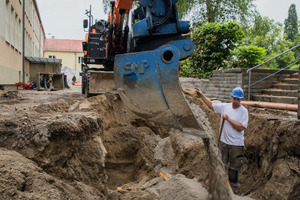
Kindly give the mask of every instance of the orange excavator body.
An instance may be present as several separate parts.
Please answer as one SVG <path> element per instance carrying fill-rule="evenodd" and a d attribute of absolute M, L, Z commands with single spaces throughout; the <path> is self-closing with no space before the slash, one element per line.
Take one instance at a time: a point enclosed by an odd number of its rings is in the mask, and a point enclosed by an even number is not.
<path fill-rule="evenodd" d="M 114 6 L 111 11 L 109 11 L 108 20 L 106 21 L 114 26 L 113 30 L 112 39 L 112 47 L 113 51 L 117 52 L 121 52 L 123 51 L 122 46 L 116 46 L 114 37 L 115 38 L 116 38 L 117 30 L 115 30 L 119 27 L 121 28 L 123 27 L 124 17 L 126 13 L 127 15 L 132 5 L 135 0 L 115 0 L 114 2 Z M 120 39 L 120 40 L 122 44 L 123 38 L 123 34 Z M 110 12 L 112 12 L 113 10 L 113 13 Z M 122 9 L 122 13 L 121 11 Z"/>

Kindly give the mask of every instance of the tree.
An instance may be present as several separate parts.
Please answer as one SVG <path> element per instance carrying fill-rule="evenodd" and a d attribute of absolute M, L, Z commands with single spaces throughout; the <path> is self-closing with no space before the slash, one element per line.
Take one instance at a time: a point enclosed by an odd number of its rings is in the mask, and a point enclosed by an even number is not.
<path fill-rule="evenodd" d="M 246 45 L 252 45 L 265 48 L 267 51 L 267 55 L 263 58 L 265 62 L 266 61 L 298 44 L 297 41 L 299 42 L 298 37 L 299 33 L 295 34 L 294 44 L 288 40 L 284 40 L 282 33 L 283 28 L 281 23 L 276 22 L 275 24 L 274 20 L 271 20 L 266 17 L 257 16 L 254 23 L 252 27 L 244 29 L 246 37 L 243 42 Z M 298 51 L 291 51 L 267 63 L 267 68 L 281 68 L 285 67 L 290 64 L 295 60 L 295 54 L 297 57 Z"/>
<path fill-rule="evenodd" d="M 267 55 L 271 54 L 276 45 L 278 40 L 281 39 L 282 35 L 282 25 L 279 23 L 269 19 L 267 17 L 257 16 L 255 18 L 254 24 L 250 27 L 246 27 L 244 28 L 244 32 L 246 36 L 243 42 L 246 45 L 250 45 L 262 47 L 266 49 L 267 51 Z"/>
<path fill-rule="evenodd" d="M 292 4 L 289 9 L 288 16 L 288 17 L 289 18 L 285 19 L 284 26 L 284 32 L 286 35 L 286 39 L 293 42 L 295 38 L 298 33 L 298 19 L 297 15 L 296 8 L 295 4 Z"/>
<path fill-rule="evenodd" d="M 73 75 L 72 80 L 73 82 L 77 82 L 75 81 L 77 80 L 75 75 Z"/>
<path fill-rule="evenodd" d="M 276 42 L 278 43 L 275 45 L 271 55 L 270 55 L 265 59 L 267 60 L 283 52 L 288 50 L 292 46 L 292 42 L 291 42 L 287 40 L 280 39 Z M 296 60 L 295 57 L 295 52 L 291 51 L 288 52 L 283 55 L 282 55 L 275 59 L 276 60 L 276 64 L 278 68 L 283 68 L 287 66 Z M 272 63 L 270 63 L 271 68 L 272 67 Z"/>
<path fill-rule="evenodd" d="M 177 6 L 179 18 L 187 18 L 197 24 L 200 23 L 210 22 L 215 23 L 221 23 L 231 21 L 238 21 L 243 24 L 247 24 L 250 18 L 251 19 L 258 14 L 253 3 L 255 0 L 180 0 L 177 2 Z"/>
<path fill-rule="evenodd" d="M 108 14 L 108 10 L 109 10 L 111 3 L 110 5 L 110 0 L 102 0 L 103 10 L 105 14 Z"/>

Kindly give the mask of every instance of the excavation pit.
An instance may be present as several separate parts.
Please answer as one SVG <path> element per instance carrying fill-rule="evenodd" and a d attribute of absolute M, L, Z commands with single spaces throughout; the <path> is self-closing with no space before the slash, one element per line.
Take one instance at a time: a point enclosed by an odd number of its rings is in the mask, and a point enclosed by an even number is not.
<path fill-rule="evenodd" d="M 206 150 L 205 143 L 199 138 L 183 134 L 179 131 L 139 118 L 128 110 L 121 101 L 117 94 L 109 93 L 85 99 L 78 93 L 57 91 L 52 93 L 31 91 L 23 91 L 13 97 L 14 105 L 9 97 L 0 97 L 0 120 L 0 158 L 1 162 L 0 169 L 0 196 L 4 199 L 114 199 L 122 198 L 127 199 L 133 198 L 142 199 L 196 199 L 207 199 L 209 193 L 202 183 L 213 168 L 216 176 L 220 175 L 217 168 L 211 167 L 217 159 L 210 160 Z M 299 173 L 300 169 L 299 154 L 299 124 L 298 120 L 267 121 L 267 117 L 283 117 L 291 114 L 286 112 L 248 108 L 250 115 L 249 127 L 245 134 L 245 162 L 241 171 L 239 194 L 249 196 L 255 199 L 299 199 Z M 206 131 L 217 134 L 219 125 L 219 116 L 215 115 L 196 98 L 192 90 L 185 90 L 188 97 L 194 104 L 190 106 L 197 114 Z M 248 197 L 232 196 L 236 199 L 247 199 Z M 215 149 L 214 143 L 209 143 L 210 147 Z M 123 189 L 117 191 L 118 186 Z M 164 182 L 163 177 L 168 178 Z M 213 187 L 223 187 L 217 185 Z"/>

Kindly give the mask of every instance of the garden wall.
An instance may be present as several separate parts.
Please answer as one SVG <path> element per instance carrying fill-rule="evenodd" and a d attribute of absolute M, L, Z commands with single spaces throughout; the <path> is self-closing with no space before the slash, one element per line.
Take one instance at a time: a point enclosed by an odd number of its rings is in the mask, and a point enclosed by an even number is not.
<path fill-rule="evenodd" d="M 234 87 L 239 86 L 244 89 L 244 98 L 247 99 L 248 93 L 248 78 L 249 74 L 247 73 L 247 69 L 225 69 L 223 70 L 217 70 L 213 71 L 213 76 L 209 79 L 184 78 L 180 78 L 182 88 L 194 88 L 196 87 L 200 89 L 209 97 L 216 98 L 220 100 L 228 101 L 232 100 L 230 94 Z M 290 75 L 299 71 L 297 70 L 284 70 L 279 73 L 264 80 L 252 86 L 251 87 L 251 96 L 260 93 L 264 89 L 271 88 L 273 84 L 280 81 L 285 78 L 290 77 Z M 251 84 L 279 70 L 271 69 L 256 69 L 251 72 Z"/>

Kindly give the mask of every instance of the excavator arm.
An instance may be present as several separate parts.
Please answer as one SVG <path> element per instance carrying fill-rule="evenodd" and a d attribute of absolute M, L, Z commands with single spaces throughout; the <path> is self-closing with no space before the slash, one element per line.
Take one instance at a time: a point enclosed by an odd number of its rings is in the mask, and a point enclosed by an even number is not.
<path fill-rule="evenodd" d="M 130 12 L 129 9 L 133 1 L 131 0 L 116 0 L 113 11 L 114 15 L 112 15 L 115 26 L 113 37 L 114 47 L 116 51 L 123 52 L 115 54 L 114 61 L 114 77 L 116 85 L 122 100 L 130 109 L 138 115 L 155 122 L 167 125 L 174 128 L 180 129 L 186 133 L 202 137 L 205 137 L 203 129 L 198 123 L 194 116 L 183 95 L 179 80 L 179 61 L 185 59 L 194 52 L 194 43 L 181 35 L 189 32 L 189 22 L 185 21 L 179 21 L 176 6 L 177 0 L 140 0 L 137 8 Z M 126 24 L 121 23 L 124 21 L 125 15 L 127 15 Z M 121 35 L 120 33 L 120 27 L 124 27 Z M 124 44 L 116 49 L 118 44 Z M 125 44 L 125 42 L 129 42 L 132 44 Z M 130 46 L 130 49 L 125 48 Z"/>
<path fill-rule="evenodd" d="M 134 0 L 116 0 L 111 3 L 111 8 L 107 22 L 106 39 L 106 53 L 105 62 L 106 68 L 114 72 L 114 78 L 117 89 L 123 102 L 134 112 L 138 115 L 149 120 L 182 130 L 183 132 L 201 137 L 206 137 L 203 128 L 199 125 L 185 99 L 179 81 L 179 61 L 188 57 L 194 52 L 194 46 L 193 42 L 181 35 L 189 32 L 189 21 L 179 21 L 176 6 L 177 0 L 142 0 L 138 1 L 138 6 L 132 6 Z"/>

